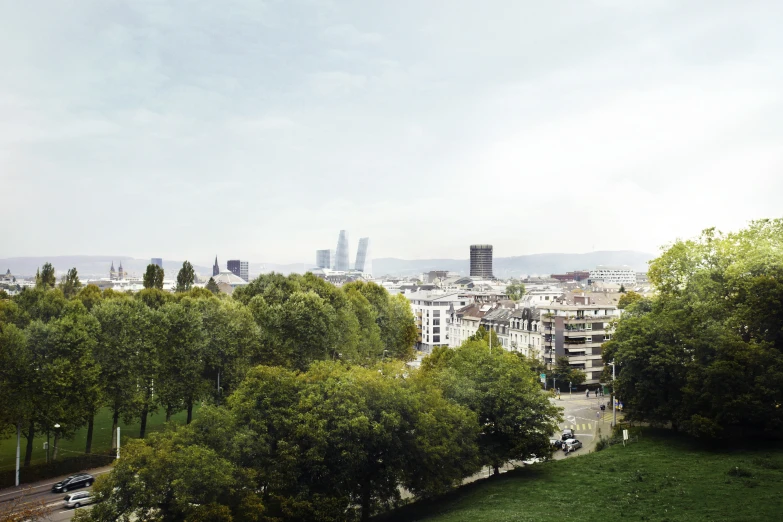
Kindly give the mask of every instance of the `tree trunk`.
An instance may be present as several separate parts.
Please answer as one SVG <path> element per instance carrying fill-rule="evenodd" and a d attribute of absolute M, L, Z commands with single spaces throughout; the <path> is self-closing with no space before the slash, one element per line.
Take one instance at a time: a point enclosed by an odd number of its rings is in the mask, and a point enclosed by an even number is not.
<path fill-rule="evenodd" d="M 165 422 L 168 423 L 170 422 L 171 416 L 172 407 L 171 406 L 167 406 L 166 409 L 166 415 Z"/>
<path fill-rule="evenodd" d="M 499 470 L 499 466 L 496 464 L 494 465 L 493 466 L 493 475 L 498 475 L 500 474 Z"/>
<path fill-rule="evenodd" d="M 54 440 L 54 447 L 52 456 L 52 460 L 56 460 L 58 455 L 60 437 L 60 433 L 58 429 L 55 433 Z"/>
<path fill-rule="evenodd" d="M 119 416 L 118 409 L 115 408 L 113 413 L 112 434 L 111 432 L 112 442 L 112 449 L 117 449 L 117 442 L 116 438 Z"/>
<path fill-rule="evenodd" d="M 365 480 L 361 488 L 361 521 L 364 522 L 369 521 L 370 517 L 370 506 L 371 494 L 369 481 Z"/>
<path fill-rule="evenodd" d="M 192 399 L 188 399 L 187 404 L 187 419 L 186 424 L 190 424 L 192 420 L 192 416 L 193 404 Z"/>
<path fill-rule="evenodd" d="M 27 438 L 26 450 L 25 455 L 24 466 L 26 467 L 30 466 L 32 454 L 34 441 L 35 430 L 34 429 L 34 424 L 31 420 L 29 427 Z"/>
<path fill-rule="evenodd" d="M 91 454 L 91 448 L 93 435 L 94 425 L 94 414 L 89 416 L 88 425 L 88 429 L 86 439 L 85 454 Z"/>
<path fill-rule="evenodd" d="M 141 411 L 141 418 L 140 433 L 139 438 L 144 439 L 146 431 L 147 420 L 148 412 L 148 407 L 146 404 Z"/>

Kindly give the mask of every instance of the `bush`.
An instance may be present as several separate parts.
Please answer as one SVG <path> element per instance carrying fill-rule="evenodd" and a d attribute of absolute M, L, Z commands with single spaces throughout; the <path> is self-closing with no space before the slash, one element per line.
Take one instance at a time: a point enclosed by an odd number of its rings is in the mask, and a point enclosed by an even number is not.
<path fill-rule="evenodd" d="M 113 456 L 105 454 L 92 454 L 58 460 L 45 464 L 22 467 L 20 470 L 20 483 L 29 483 L 91 469 L 108 465 L 115 460 Z M 9 470 L 0 472 L 0 488 L 11 487 L 15 486 L 15 470 Z"/>

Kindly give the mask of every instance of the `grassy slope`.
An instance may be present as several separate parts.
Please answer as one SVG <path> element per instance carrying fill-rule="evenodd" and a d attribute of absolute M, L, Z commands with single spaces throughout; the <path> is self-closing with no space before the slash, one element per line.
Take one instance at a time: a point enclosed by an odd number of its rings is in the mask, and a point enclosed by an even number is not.
<path fill-rule="evenodd" d="M 100 453 L 109 451 L 111 444 L 111 412 L 107 407 L 100 411 L 95 420 L 92 449 L 92 453 Z M 83 454 L 85 447 L 87 430 L 85 425 L 71 440 L 64 440 L 59 444 L 62 457 L 76 456 Z M 0 440 L 0 470 L 15 469 L 16 436 L 14 432 L 12 437 Z M 32 460 L 32 464 L 44 463 L 46 458 L 46 452 L 43 448 L 47 433 L 37 434 L 35 439 Z M 128 425 L 120 420 L 121 436 L 121 445 L 127 438 L 138 437 L 140 423 L 136 421 Z M 147 423 L 147 434 L 164 428 L 165 413 L 159 412 L 154 415 L 149 415 Z M 172 421 L 183 424 L 187 418 L 184 411 L 172 416 Z M 24 457 L 27 439 L 22 436 L 21 443 L 22 460 Z M 50 442 L 53 446 L 53 434 L 50 434 Z M 194 406 L 194 416 L 198 408 Z"/>
<path fill-rule="evenodd" d="M 783 515 L 783 449 L 729 450 L 707 450 L 696 447 L 693 441 L 647 431 L 638 443 L 614 446 L 601 452 L 525 468 L 502 476 L 463 487 L 444 498 L 407 506 L 385 520 L 400 521 L 456 522 L 565 520 L 572 521 L 731 521 L 780 520 Z M 728 472 L 736 467 L 752 476 L 732 476 Z"/>

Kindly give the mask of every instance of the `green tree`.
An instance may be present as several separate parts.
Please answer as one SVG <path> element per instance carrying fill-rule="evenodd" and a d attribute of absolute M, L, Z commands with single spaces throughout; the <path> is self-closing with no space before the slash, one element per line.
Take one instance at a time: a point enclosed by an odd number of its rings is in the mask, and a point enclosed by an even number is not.
<path fill-rule="evenodd" d="M 493 329 L 487 331 L 482 324 L 476 332 L 476 333 L 468 338 L 469 341 L 482 341 L 486 343 L 493 349 L 502 349 L 502 344 L 499 339 L 495 330 Z M 491 344 L 490 341 L 490 336 L 491 338 Z"/>
<path fill-rule="evenodd" d="M 544 373 L 550 373 L 549 377 L 554 378 L 559 383 L 563 384 L 567 382 L 574 386 L 577 386 L 583 383 L 586 379 L 586 375 L 584 371 L 571 367 L 568 357 L 562 356 L 556 357 L 555 366 L 548 372 L 541 372 Z M 561 388 L 564 386 L 558 386 Z"/>
<path fill-rule="evenodd" d="M 54 288 L 56 283 L 56 279 L 55 270 L 51 263 L 46 262 L 43 266 L 36 274 L 36 287 L 39 287 L 45 290 Z"/>
<path fill-rule="evenodd" d="M 453 355 L 441 358 L 441 362 L 435 365 L 423 364 L 425 378 L 431 379 L 436 386 L 443 390 L 444 396 L 472 410 L 477 416 L 481 433 L 478 440 L 481 464 L 494 467 L 495 474 L 499 474 L 499 467 L 509 460 L 527 458 L 531 455 L 544 456 L 551 454 L 549 435 L 558 429 L 558 423 L 562 420 L 559 408 L 552 406 L 538 383 L 537 378 L 518 356 L 504 350 L 489 351 L 488 344 L 483 340 L 470 340 L 453 350 Z"/>
<path fill-rule="evenodd" d="M 79 279 L 76 268 L 73 268 L 68 270 L 66 274 L 61 278 L 60 287 L 66 299 L 69 299 L 78 293 L 82 285 Z"/>
<path fill-rule="evenodd" d="M 82 287 L 76 295 L 75 298 L 80 301 L 81 301 L 88 311 L 91 311 L 94 306 L 101 301 L 103 297 L 99 288 L 93 284 L 89 284 Z"/>
<path fill-rule="evenodd" d="M 220 290 L 218 286 L 213 277 L 210 277 L 210 278 L 206 286 L 206 289 L 216 295 L 220 292 Z"/>
<path fill-rule="evenodd" d="M 644 298 L 642 295 L 634 291 L 630 291 L 623 294 L 618 301 L 617 309 L 624 309 L 636 302 Z"/>
<path fill-rule="evenodd" d="M 162 291 L 164 276 L 164 269 L 155 264 L 149 264 L 146 268 L 143 278 L 143 284 L 145 289 L 149 289 L 156 288 Z"/>
<path fill-rule="evenodd" d="M 193 404 L 205 394 L 207 385 L 203 378 L 204 370 L 205 349 L 207 344 L 207 336 L 203 328 L 201 315 L 193 299 L 187 298 L 178 303 L 168 303 L 160 308 L 160 327 L 162 331 L 160 343 L 157 350 L 158 359 L 156 391 L 158 400 L 166 412 L 166 422 L 170 420 L 171 415 L 182 409 L 187 409 L 187 423 L 191 423 Z"/>
<path fill-rule="evenodd" d="M 29 320 L 39 320 L 47 322 L 60 316 L 63 312 L 68 303 L 63 294 L 59 289 L 46 291 L 43 287 L 37 287 L 32 289 L 26 289 L 14 297 L 14 300 Z"/>
<path fill-rule="evenodd" d="M 195 273 L 193 267 L 189 261 L 185 261 L 177 276 L 176 292 L 186 292 L 190 290 L 195 280 Z"/>
<path fill-rule="evenodd" d="M 619 293 L 625 293 L 626 291 L 625 286 L 621 284 L 620 288 L 619 289 Z"/>
<path fill-rule="evenodd" d="M 525 294 L 526 290 L 525 285 L 519 282 L 513 282 L 515 283 L 508 284 L 506 288 L 506 293 L 509 299 L 516 301 L 522 298 Z"/>

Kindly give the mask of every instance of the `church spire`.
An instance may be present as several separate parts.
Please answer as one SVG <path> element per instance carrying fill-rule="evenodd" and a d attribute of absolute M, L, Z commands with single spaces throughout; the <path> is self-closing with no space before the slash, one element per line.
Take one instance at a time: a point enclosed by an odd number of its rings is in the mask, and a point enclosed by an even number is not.
<path fill-rule="evenodd" d="M 213 277 L 219 275 L 220 271 L 220 268 L 218 262 L 217 256 L 216 255 L 215 260 L 213 267 Z"/>

